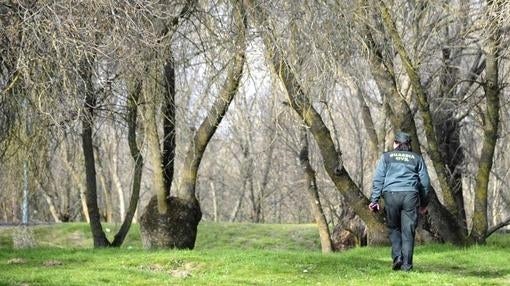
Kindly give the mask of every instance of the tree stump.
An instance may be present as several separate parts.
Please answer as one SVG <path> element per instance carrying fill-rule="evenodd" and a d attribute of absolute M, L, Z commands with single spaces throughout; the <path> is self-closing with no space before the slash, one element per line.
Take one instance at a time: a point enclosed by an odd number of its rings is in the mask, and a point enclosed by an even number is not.
<path fill-rule="evenodd" d="M 140 234 L 143 247 L 147 249 L 171 248 L 184 249 L 193 249 L 195 245 L 198 223 L 200 222 L 202 214 L 198 202 L 188 202 L 176 197 L 172 197 L 168 198 L 168 211 L 164 214 L 159 214 L 157 206 L 157 197 L 153 196 L 140 219 Z"/>
<path fill-rule="evenodd" d="M 332 242 L 334 251 L 342 251 L 358 246 L 367 246 L 367 229 L 365 225 L 357 215 L 348 207 L 341 208 L 339 214 L 342 219 L 334 228 L 332 234 Z"/>

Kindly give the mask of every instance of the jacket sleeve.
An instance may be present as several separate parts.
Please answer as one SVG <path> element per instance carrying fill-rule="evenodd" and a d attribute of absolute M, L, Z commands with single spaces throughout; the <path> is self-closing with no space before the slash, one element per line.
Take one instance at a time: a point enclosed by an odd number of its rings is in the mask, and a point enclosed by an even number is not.
<path fill-rule="evenodd" d="M 420 186 L 419 190 L 420 200 L 420 205 L 423 207 L 427 206 L 429 201 L 428 199 L 428 195 L 430 187 L 430 180 L 426 165 L 422 157 L 419 162 L 418 168 L 418 172 L 420 180 Z"/>
<path fill-rule="evenodd" d="M 370 200 L 372 202 L 378 202 L 379 199 L 381 195 L 384 185 L 386 173 L 386 163 L 384 159 L 384 154 L 383 154 L 378 161 L 376 167 L 373 178 L 372 194 Z"/>

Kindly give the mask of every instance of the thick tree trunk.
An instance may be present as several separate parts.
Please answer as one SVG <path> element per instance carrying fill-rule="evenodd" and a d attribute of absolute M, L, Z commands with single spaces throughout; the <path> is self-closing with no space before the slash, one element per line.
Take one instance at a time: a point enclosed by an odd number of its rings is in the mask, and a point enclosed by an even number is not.
<path fill-rule="evenodd" d="M 332 245 L 329 227 L 320 201 L 319 194 L 316 182 L 316 173 L 310 163 L 308 154 L 309 152 L 309 146 L 307 132 L 305 128 L 301 128 L 301 150 L 299 156 L 300 163 L 306 178 L 306 189 L 311 208 L 311 211 L 318 227 L 321 244 L 322 253 L 328 253 L 332 252 Z"/>
<path fill-rule="evenodd" d="M 416 124 L 413 115 L 409 106 L 405 99 L 397 92 L 396 80 L 394 76 L 393 63 L 389 62 L 388 58 L 383 55 L 384 52 L 381 46 L 376 43 L 372 36 L 371 29 L 367 23 L 363 29 L 366 36 L 366 43 L 369 49 L 370 53 L 369 61 L 372 74 L 385 101 L 386 107 L 386 112 L 393 126 L 394 130 L 401 130 L 409 133 L 412 139 L 411 142 L 413 151 L 421 155 L 420 141 L 417 134 Z M 436 240 L 455 241 L 460 242 L 464 241 L 464 236 L 459 233 L 459 229 L 455 223 L 452 223 L 456 220 L 453 217 L 449 223 L 441 218 L 445 217 L 451 217 L 451 214 L 442 206 L 437 197 L 434 190 L 431 190 L 430 202 L 430 210 L 427 224 L 419 224 L 432 233 Z M 365 12 L 367 21 L 369 12 Z"/>
<path fill-rule="evenodd" d="M 193 249 L 195 245 L 198 224 L 202 216 L 198 202 L 196 200 L 191 202 L 175 197 L 171 197 L 167 199 L 167 203 L 169 211 L 164 214 L 160 214 L 157 210 L 158 201 L 155 195 L 150 201 L 140 219 L 140 233 L 143 247 L 149 249 L 167 248 L 188 249 Z"/>

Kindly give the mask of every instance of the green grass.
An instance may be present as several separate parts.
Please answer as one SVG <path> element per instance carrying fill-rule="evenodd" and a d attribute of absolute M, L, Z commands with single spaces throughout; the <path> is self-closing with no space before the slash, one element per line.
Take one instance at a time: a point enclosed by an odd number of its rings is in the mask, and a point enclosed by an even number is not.
<path fill-rule="evenodd" d="M 357 248 L 346 252 L 327 255 L 321 255 L 316 228 L 312 225 L 286 225 L 206 223 L 200 225 L 196 248 L 192 251 L 178 251 L 174 250 L 146 251 L 140 248 L 138 227 L 133 228 L 123 248 L 96 250 L 90 248 L 91 243 L 88 226 L 84 224 L 65 224 L 33 228 L 40 247 L 27 250 L 14 250 L 11 246 L 9 229 L 0 229 L 0 285 L 369 285 L 510 285 L 510 235 L 494 235 L 486 245 L 467 248 L 459 248 L 449 245 L 430 244 L 417 247 L 415 253 L 415 269 L 412 273 L 395 272 L 390 269 L 389 247 L 373 247 Z M 116 226 L 109 226 L 111 235 Z"/>

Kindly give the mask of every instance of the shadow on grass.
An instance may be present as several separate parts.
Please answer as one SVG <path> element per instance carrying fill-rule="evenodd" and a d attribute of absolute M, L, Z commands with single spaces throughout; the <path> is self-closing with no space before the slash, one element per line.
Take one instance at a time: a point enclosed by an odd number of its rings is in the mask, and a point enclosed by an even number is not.
<path fill-rule="evenodd" d="M 429 272 L 430 273 L 438 273 L 452 275 L 461 277 L 465 277 L 469 276 L 479 278 L 493 278 L 491 279 L 499 278 L 503 278 L 508 275 L 510 275 L 510 270 L 506 269 L 502 270 L 493 269 L 495 270 L 487 269 L 474 269 L 470 267 L 464 267 L 460 265 L 438 264 L 434 264 L 432 265 L 423 265 L 419 267 L 419 271 L 423 273 Z"/>

